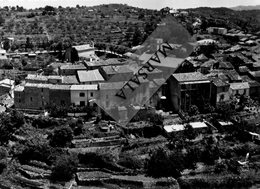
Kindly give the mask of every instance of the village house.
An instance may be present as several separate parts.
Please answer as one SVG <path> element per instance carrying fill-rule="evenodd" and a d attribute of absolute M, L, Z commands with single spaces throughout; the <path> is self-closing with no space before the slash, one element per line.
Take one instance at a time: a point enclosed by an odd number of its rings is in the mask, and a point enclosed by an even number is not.
<path fill-rule="evenodd" d="M 98 56 L 95 53 L 95 48 L 93 43 L 89 44 L 82 45 L 72 46 L 73 47 L 77 50 L 79 58 L 84 58 L 84 60 L 92 62 L 93 61 L 98 61 L 100 60 Z"/>
<path fill-rule="evenodd" d="M 260 71 L 250 71 L 249 73 L 249 77 L 250 77 L 258 82 L 260 82 Z"/>
<path fill-rule="evenodd" d="M 79 80 L 80 84 L 96 84 L 100 82 L 104 82 L 105 81 L 103 77 L 100 73 L 98 69 L 94 69 L 96 70 L 91 70 L 85 71 L 87 70 L 77 71 L 77 76 Z"/>
<path fill-rule="evenodd" d="M 148 99 L 150 96 L 150 94 L 149 81 L 142 80 L 142 78 L 139 78 L 141 85 L 139 85 L 137 90 L 133 92 L 130 88 L 124 88 L 124 92 L 127 98 L 123 99 L 117 96 L 116 95 L 120 89 L 124 86 L 125 82 L 117 82 L 99 83 L 99 96 L 98 101 L 99 99 L 99 104 L 106 109 L 109 110 L 113 108 L 121 105 L 125 106 L 130 105 L 138 105 L 142 106 Z"/>
<path fill-rule="evenodd" d="M 76 75 L 77 73 L 77 71 L 82 70 L 87 70 L 86 66 L 84 64 L 80 63 L 81 64 L 72 64 L 64 65 L 59 67 L 59 75 L 66 75 L 64 76 L 72 75 Z"/>
<path fill-rule="evenodd" d="M 26 83 L 25 86 L 19 86 L 15 88 L 14 93 L 14 100 L 15 108 L 22 109 L 44 109 L 48 104 L 49 106 L 49 86 L 50 88 L 51 84 L 44 84 L 30 83 Z"/>
<path fill-rule="evenodd" d="M 105 66 L 117 66 L 125 64 L 127 62 L 123 59 L 120 59 L 113 58 L 105 60 L 94 61 L 92 62 L 84 61 L 84 65 L 86 66 L 87 70 L 93 70 L 101 68 Z"/>
<path fill-rule="evenodd" d="M 134 74 L 132 70 L 130 69 L 125 65 L 121 66 L 106 66 L 102 68 L 99 69 L 99 70 L 101 74 L 104 78 L 106 81 L 113 82 L 126 81 L 130 79 L 133 75 Z"/>
<path fill-rule="evenodd" d="M 167 134 L 174 132 L 175 133 L 183 133 L 185 129 L 185 126 L 187 125 L 181 124 L 175 124 L 171 125 L 166 125 L 165 124 L 164 129 Z M 208 130 L 208 127 L 206 123 L 202 122 L 192 122 L 188 124 L 197 132 L 201 134 L 205 134 Z"/>
<path fill-rule="evenodd" d="M 250 97 L 253 98 L 259 98 L 260 94 L 260 83 L 256 81 L 251 79 L 252 78 L 248 78 L 250 77 L 246 75 L 245 76 L 241 76 L 243 81 L 244 82 L 248 82 L 250 87 L 249 94 L 250 92 Z"/>
<path fill-rule="evenodd" d="M 191 105 L 195 105 L 199 107 L 200 108 L 206 103 L 210 102 L 211 87 L 211 83 L 209 79 L 205 76 L 199 72 L 194 72 L 190 73 L 184 73 L 172 74 L 172 75 L 169 80 L 169 85 L 171 96 L 171 101 L 173 105 L 173 111 L 178 111 L 182 110 L 182 111 L 186 112 L 190 110 Z"/>
<path fill-rule="evenodd" d="M 212 70 L 214 66 L 217 62 L 216 60 L 211 59 L 205 62 L 200 66 L 200 70 L 202 74 L 207 74 L 211 71 L 209 70 Z"/>
<path fill-rule="evenodd" d="M 211 96 L 211 103 L 214 107 L 215 106 L 219 103 L 228 101 L 230 100 L 230 96 L 229 91 L 230 84 L 226 82 L 221 80 L 221 79 L 217 77 L 212 77 L 214 78 L 208 78 L 212 81 Z"/>
<path fill-rule="evenodd" d="M 2 95 L 10 93 L 11 95 L 12 96 L 13 96 L 13 92 L 12 92 L 14 88 L 14 85 L 15 81 L 10 79 L 3 79 L 5 80 L 1 80 L 0 83 L 0 96 L 2 96 Z"/>
<path fill-rule="evenodd" d="M 250 87 L 248 83 L 249 82 L 242 82 L 238 83 L 230 83 L 230 87 L 229 92 L 231 97 L 233 97 L 239 95 L 249 96 L 249 91 Z"/>
<path fill-rule="evenodd" d="M 0 60 L 7 60 L 8 59 L 7 56 L 6 50 L 2 49 L 0 49 Z"/>
<path fill-rule="evenodd" d="M 79 82 L 76 76 L 74 75 L 65 76 L 53 75 L 47 76 L 35 74 L 28 74 L 26 78 L 25 79 L 26 82 L 31 83 L 37 83 L 60 84 L 60 85 L 67 84 L 78 84 Z"/>
<path fill-rule="evenodd" d="M 207 28 L 208 33 L 212 34 L 216 34 L 223 35 L 227 34 L 227 29 L 226 28 L 214 27 L 211 27 Z"/>
<path fill-rule="evenodd" d="M 70 92 L 71 85 L 50 85 L 49 90 L 49 97 L 50 105 L 53 105 L 69 107 L 71 104 L 71 90 Z"/>
<path fill-rule="evenodd" d="M 72 105 L 79 106 L 89 106 L 91 101 L 94 100 L 96 100 L 98 97 L 98 85 L 96 84 L 92 84 L 94 85 L 72 85 L 70 89 L 71 95 L 71 101 Z"/>

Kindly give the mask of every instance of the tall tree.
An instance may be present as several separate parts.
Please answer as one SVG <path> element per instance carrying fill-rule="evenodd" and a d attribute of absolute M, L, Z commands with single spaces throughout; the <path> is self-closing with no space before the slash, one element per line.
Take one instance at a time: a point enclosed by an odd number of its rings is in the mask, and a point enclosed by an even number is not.
<path fill-rule="evenodd" d="M 136 27 L 135 30 L 133 37 L 133 41 L 132 42 L 133 46 L 136 46 L 142 43 L 143 39 L 143 35 L 141 31 L 140 32 L 139 28 Z"/>

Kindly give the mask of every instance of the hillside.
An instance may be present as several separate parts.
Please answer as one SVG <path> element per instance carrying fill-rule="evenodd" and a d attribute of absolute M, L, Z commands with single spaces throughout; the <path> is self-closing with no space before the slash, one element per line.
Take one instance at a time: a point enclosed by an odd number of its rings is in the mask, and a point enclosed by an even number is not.
<path fill-rule="evenodd" d="M 260 9 L 260 5 L 255 5 L 257 6 L 241 6 L 231 7 L 230 9 L 239 11 L 244 10 L 259 10 Z"/>

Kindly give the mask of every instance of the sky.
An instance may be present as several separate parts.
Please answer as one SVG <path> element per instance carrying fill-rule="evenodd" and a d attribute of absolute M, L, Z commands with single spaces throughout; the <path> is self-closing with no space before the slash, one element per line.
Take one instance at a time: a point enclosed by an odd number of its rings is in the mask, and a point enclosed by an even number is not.
<path fill-rule="evenodd" d="M 57 7 L 60 6 L 64 7 L 71 6 L 75 7 L 77 4 L 81 6 L 90 6 L 104 4 L 115 3 L 119 3 L 126 4 L 137 7 L 152 9 L 160 9 L 167 6 L 174 9 L 183 8 L 192 8 L 204 6 L 205 7 L 232 7 L 240 5 L 260 5 L 260 0 L 0 0 L 0 7 L 7 6 L 22 6 L 26 8 L 34 8 L 43 7 L 47 5 L 53 6 Z"/>

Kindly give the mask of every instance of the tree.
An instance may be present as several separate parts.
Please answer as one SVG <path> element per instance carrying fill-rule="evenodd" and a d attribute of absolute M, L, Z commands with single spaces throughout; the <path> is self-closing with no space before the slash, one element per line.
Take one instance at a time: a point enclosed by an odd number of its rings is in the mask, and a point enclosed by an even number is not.
<path fill-rule="evenodd" d="M 10 44 L 8 39 L 5 39 L 3 45 L 3 50 L 4 48 L 7 52 L 10 48 Z"/>
<path fill-rule="evenodd" d="M 71 49 L 71 62 L 74 63 L 74 62 L 79 61 L 79 57 L 78 52 L 74 47 Z"/>
<path fill-rule="evenodd" d="M 143 165 L 142 161 L 134 156 L 133 156 L 130 154 L 125 154 L 121 157 L 120 158 L 118 164 L 127 168 L 132 169 L 140 169 L 144 166 Z"/>
<path fill-rule="evenodd" d="M 143 36 L 141 31 L 136 27 L 133 35 L 133 41 L 132 42 L 133 46 L 136 46 L 143 42 Z"/>
<path fill-rule="evenodd" d="M 1 14 L 0 17 L 0 25 L 2 26 L 5 22 L 5 20 L 2 16 Z"/>
<path fill-rule="evenodd" d="M 50 143 L 51 146 L 56 147 L 64 147 L 70 143 L 71 143 L 71 142 L 73 138 L 73 132 L 71 128 L 67 126 L 66 127 L 60 128 L 55 130 L 53 136 L 51 136 Z"/>
<path fill-rule="evenodd" d="M 197 135 L 193 127 L 189 124 L 187 124 L 186 126 L 185 124 L 184 131 L 184 135 L 190 140 L 191 140 L 195 139 Z"/>
<path fill-rule="evenodd" d="M 9 114 L 5 113 L 0 114 L 0 142 L 3 144 L 7 142 L 11 139 L 14 132 L 18 129 L 24 124 L 24 120 L 23 115 L 19 112 L 14 111 L 10 113 Z"/>
<path fill-rule="evenodd" d="M 190 108 L 189 112 L 188 112 L 190 116 L 198 115 L 199 113 L 199 109 L 196 105 L 192 105 Z"/>
<path fill-rule="evenodd" d="M 77 169 L 78 159 L 76 156 L 72 155 L 66 155 L 66 154 L 57 158 L 56 162 L 55 163 L 53 169 L 52 167 L 51 179 L 57 181 L 68 181 L 73 178 L 73 176 Z"/>
<path fill-rule="evenodd" d="M 172 177 L 177 178 L 181 176 L 181 174 L 180 172 L 183 167 L 182 163 L 181 163 L 179 158 L 173 154 L 171 157 L 163 148 L 160 148 L 156 150 L 150 155 L 150 158 L 147 163 L 147 173 L 148 175 L 156 178 L 161 177 Z"/>

